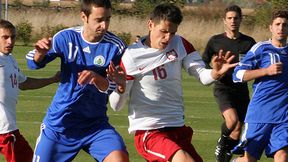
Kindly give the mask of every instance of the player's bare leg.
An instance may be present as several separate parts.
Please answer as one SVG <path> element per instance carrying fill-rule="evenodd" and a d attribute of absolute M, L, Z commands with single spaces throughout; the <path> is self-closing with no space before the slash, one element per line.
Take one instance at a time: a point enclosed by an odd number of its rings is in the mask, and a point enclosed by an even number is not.
<path fill-rule="evenodd" d="M 188 162 L 201 162 L 203 161 L 198 161 L 195 159 L 193 159 L 191 155 L 185 151 L 181 149 L 177 151 L 172 158 L 173 159 L 169 162 L 185 162 L 183 161 Z"/>
<path fill-rule="evenodd" d="M 238 144 L 239 136 L 240 138 L 241 128 L 242 124 L 239 122 L 237 113 L 235 109 L 228 107 L 230 108 L 226 108 L 226 109 L 222 114 L 225 120 L 225 121 L 222 126 L 221 131 L 221 136 L 218 140 L 216 147 L 215 153 L 216 159 L 217 162 L 228 162 L 231 160 L 232 156 L 231 150 Z"/>
<path fill-rule="evenodd" d="M 105 158 L 103 162 L 129 162 L 128 154 L 122 151 L 114 151 L 112 152 Z"/>
<path fill-rule="evenodd" d="M 252 156 L 247 152 L 245 152 L 243 157 L 239 157 L 233 160 L 233 162 L 257 162 L 257 159 Z"/>
<path fill-rule="evenodd" d="M 276 152 L 274 156 L 274 162 L 288 162 L 288 147 L 286 147 Z"/>

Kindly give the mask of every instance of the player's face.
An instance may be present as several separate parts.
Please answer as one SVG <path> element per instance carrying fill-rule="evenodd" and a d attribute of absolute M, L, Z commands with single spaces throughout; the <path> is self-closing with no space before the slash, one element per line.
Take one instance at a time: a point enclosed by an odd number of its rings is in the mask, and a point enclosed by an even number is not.
<path fill-rule="evenodd" d="M 150 33 L 150 44 L 151 48 L 161 49 L 159 50 L 165 49 L 168 44 L 173 37 L 176 33 L 178 28 L 178 24 L 173 23 L 168 21 L 161 20 L 160 23 L 155 23 L 150 20 L 148 21 L 148 25 Z"/>
<path fill-rule="evenodd" d="M 270 30 L 272 34 L 272 40 L 273 40 L 284 43 L 286 44 L 288 33 L 288 21 L 287 19 L 278 17 L 279 18 L 274 19 L 271 25 L 270 26 Z"/>
<path fill-rule="evenodd" d="M 89 41 L 94 42 L 99 41 L 106 32 L 108 29 L 110 23 L 111 13 L 111 9 L 109 9 L 102 7 L 92 7 L 91 12 L 91 14 L 87 17 L 82 11 L 81 16 L 82 20 L 84 23 L 84 32 L 83 34 L 85 39 Z"/>
<path fill-rule="evenodd" d="M 225 27 L 226 27 L 226 30 L 234 32 L 235 31 L 239 31 L 240 25 L 242 20 L 240 16 L 236 13 L 238 12 L 230 11 L 228 13 L 227 11 L 225 18 L 223 19 Z"/>
<path fill-rule="evenodd" d="M 16 33 L 8 29 L 0 28 L 0 52 L 2 52 L 2 53 L 7 55 L 12 52 L 13 48 L 15 43 Z"/>

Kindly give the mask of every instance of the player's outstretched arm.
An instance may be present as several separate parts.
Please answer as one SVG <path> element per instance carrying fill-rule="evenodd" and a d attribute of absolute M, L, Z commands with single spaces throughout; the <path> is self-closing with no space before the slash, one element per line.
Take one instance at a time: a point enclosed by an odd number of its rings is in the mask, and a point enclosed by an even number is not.
<path fill-rule="evenodd" d="M 119 111 L 123 109 L 127 100 L 129 97 L 130 91 L 133 85 L 134 80 L 127 80 L 126 84 L 126 88 L 124 93 L 119 93 L 117 89 L 117 91 L 114 91 L 110 94 L 109 99 L 110 107 L 115 111 Z"/>
<path fill-rule="evenodd" d="M 59 82 L 61 77 L 60 78 L 60 73 L 62 72 L 58 71 L 54 76 L 47 78 L 35 78 L 27 77 L 27 79 L 23 82 L 19 84 L 19 89 L 24 90 L 34 89 L 38 89 L 44 87 L 53 83 L 57 83 Z"/>
<path fill-rule="evenodd" d="M 257 69 L 253 70 L 246 70 L 244 73 L 243 77 L 243 81 L 245 82 L 256 79 L 262 77 L 267 76 L 271 76 L 281 74 L 283 70 L 283 63 L 279 62 L 274 64 L 273 64 L 266 68 Z"/>

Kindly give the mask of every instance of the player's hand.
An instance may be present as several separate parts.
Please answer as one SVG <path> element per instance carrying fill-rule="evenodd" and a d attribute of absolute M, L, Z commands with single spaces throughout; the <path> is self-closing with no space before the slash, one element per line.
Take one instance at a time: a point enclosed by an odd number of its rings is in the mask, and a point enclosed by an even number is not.
<path fill-rule="evenodd" d="M 107 70 L 106 68 L 107 76 L 110 80 L 114 82 L 118 85 L 125 85 L 126 83 L 126 74 L 124 70 L 119 66 L 116 67 L 113 63 L 112 61 L 111 61 L 109 66 Z"/>
<path fill-rule="evenodd" d="M 231 63 L 235 56 L 230 53 L 232 52 L 229 51 L 224 54 L 223 50 L 220 50 L 218 54 L 213 57 L 211 62 L 212 64 L 213 69 L 212 72 L 212 77 L 215 79 L 219 79 L 223 76 L 224 76 L 227 71 L 231 68 L 235 67 L 238 63 Z"/>
<path fill-rule="evenodd" d="M 107 70 L 106 68 L 107 76 L 111 81 L 115 82 L 118 86 L 118 90 L 121 94 L 122 93 L 125 91 L 126 85 L 126 74 L 124 70 L 119 66 L 116 67 L 113 63 L 112 61 L 111 61 L 109 66 Z"/>
<path fill-rule="evenodd" d="M 39 40 L 35 43 L 34 48 L 35 46 L 35 51 L 34 60 L 37 62 L 41 62 L 44 58 L 44 57 L 51 47 L 51 44 L 52 38 L 43 38 Z"/>
<path fill-rule="evenodd" d="M 101 91 L 105 91 L 109 88 L 109 84 L 108 80 L 95 72 L 90 70 L 83 70 L 83 71 L 78 73 L 78 78 L 77 82 L 82 86 L 88 84 L 92 84 L 96 87 Z"/>
<path fill-rule="evenodd" d="M 283 70 L 283 63 L 279 62 L 271 65 L 267 68 L 266 67 L 266 71 L 267 75 L 271 76 L 274 75 L 281 74 Z"/>
<path fill-rule="evenodd" d="M 51 47 L 51 43 L 52 39 L 51 37 L 49 38 L 43 38 L 37 41 L 34 46 L 35 48 L 38 53 L 38 54 L 42 55 L 43 54 L 45 55 L 49 50 Z"/>
<path fill-rule="evenodd" d="M 78 81 L 77 79 L 78 84 L 80 84 L 82 86 L 86 84 L 96 84 L 96 80 L 99 75 L 93 71 L 89 70 L 83 70 L 83 71 L 78 73 Z"/>

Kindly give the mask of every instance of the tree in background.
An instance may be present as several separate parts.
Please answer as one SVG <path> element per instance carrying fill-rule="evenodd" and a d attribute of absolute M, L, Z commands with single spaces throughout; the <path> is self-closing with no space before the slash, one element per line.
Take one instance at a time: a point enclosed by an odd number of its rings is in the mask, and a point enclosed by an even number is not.
<path fill-rule="evenodd" d="M 25 44 L 23 45 L 28 45 L 30 43 L 32 30 L 33 26 L 32 28 L 32 23 L 28 22 L 30 21 L 24 20 L 22 21 L 16 25 L 17 36 L 16 39 L 21 41 Z"/>
<path fill-rule="evenodd" d="M 286 0 L 267 0 L 267 2 L 260 5 L 255 8 L 255 15 L 254 17 L 256 25 L 267 26 L 268 23 L 269 25 L 271 15 L 274 10 L 288 10 L 288 1 Z"/>

